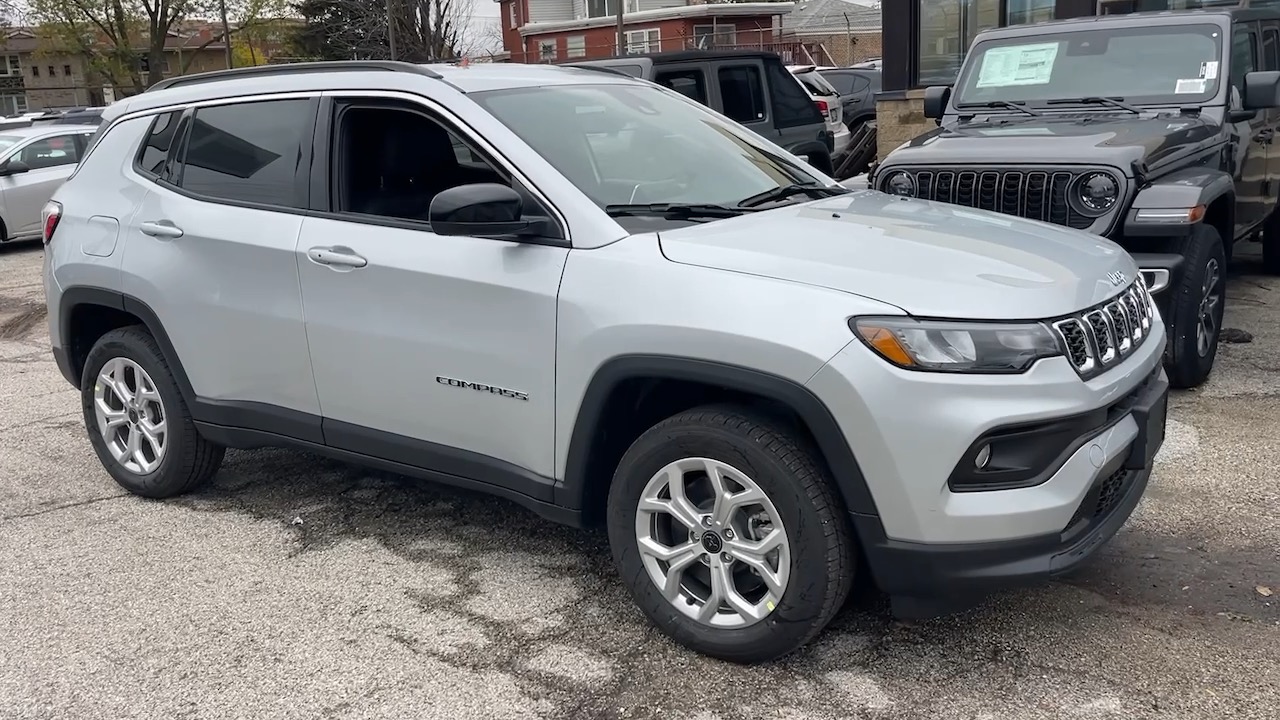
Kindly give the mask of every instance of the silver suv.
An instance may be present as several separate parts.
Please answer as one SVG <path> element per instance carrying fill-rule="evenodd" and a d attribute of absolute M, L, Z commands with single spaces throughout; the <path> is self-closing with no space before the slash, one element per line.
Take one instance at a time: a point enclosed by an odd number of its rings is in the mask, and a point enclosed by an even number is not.
<path fill-rule="evenodd" d="M 1110 241 L 1071 229 L 956 206 L 844 188 L 759 136 L 683 95 L 646 81 L 586 69 L 517 65 L 430 66 L 353 62 L 273 66 L 178 78 L 110 107 L 89 155 L 44 211 L 45 277 L 53 351 L 66 378 L 80 390 L 90 442 L 113 479 L 137 495 L 159 498 L 190 491 L 216 473 L 227 447 L 289 446 L 506 497 L 558 522 L 606 525 L 620 577 L 650 620 L 688 648 L 741 663 L 772 659 L 806 644 L 833 618 L 856 580 L 886 592 L 900 617 L 930 617 L 972 605 L 995 588 L 1044 579 L 1077 566 L 1123 525 L 1144 492 L 1165 425 L 1164 329 L 1132 258 Z"/>

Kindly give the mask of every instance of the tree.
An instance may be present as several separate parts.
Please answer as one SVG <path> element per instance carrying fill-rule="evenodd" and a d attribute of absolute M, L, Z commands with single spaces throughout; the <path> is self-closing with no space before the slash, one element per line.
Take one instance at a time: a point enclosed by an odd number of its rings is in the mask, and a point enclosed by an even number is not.
<path fill-rule="evenodd" d="M 326 60 L 355 59 L 388 59 L 392 57 L 389 27 L 394 28 L 396 59 L 414 62 L 425 62 L 455 58 L 470 52 L 474 33 L 470 29 L 473 12 L 472 0 L 391 0 L 390 13 L 386 0 L 300 0 L 292 6 L 304 21 L 293 37 L 293 50 L 298 56 Z"/>
<path fill-rule="evenodd" d="M 218 0 L 29 0 L 29 14 L 50 49 L 83 57 L 90 71 L 102 77 L 114 86 L 141 92 L 161 79 L 167 39 L 188 18 L 211 17 L 217 9 Z M 282 15 L 284 8 L 284 0 L 227 0 L 228 13 L 237 20 L 232 35 Z M 226 40 L 218 31 L 198 45 L 184 48 L 186 58 L 179 72 L 185 72 L 201 50 L 216 42 Z"/>

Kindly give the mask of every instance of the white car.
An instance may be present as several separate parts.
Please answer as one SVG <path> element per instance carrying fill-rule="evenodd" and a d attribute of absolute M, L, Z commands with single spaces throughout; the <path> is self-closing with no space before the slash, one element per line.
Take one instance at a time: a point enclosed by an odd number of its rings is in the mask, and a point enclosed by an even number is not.
<path fill-rule="evenodd" d="M 0 128 L 0 241 L 31 240 L 42 237 L 42 210 L 53 194 L 73 172 L 90 138 L 98 128 L 91 125 L 40 125 L 36 126 Z"/>
<path fill-rule="evenodd" d="M 800 66 L 788 66 L 788 70 L 794 75 L 819 107 L 825 117 L 828 128 L 834 135 L 832 154 L 833 159 L 843 156 L 850 146 L 852 135 L 843 118 L 843 107 L 837 90 L 818 72 L 819 68 L 814 65 L 802 65 Z"/>

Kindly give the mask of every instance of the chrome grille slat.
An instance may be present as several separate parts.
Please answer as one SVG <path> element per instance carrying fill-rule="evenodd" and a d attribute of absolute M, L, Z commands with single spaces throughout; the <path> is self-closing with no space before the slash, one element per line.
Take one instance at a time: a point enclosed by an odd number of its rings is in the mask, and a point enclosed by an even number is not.
<path fill-rule="evenodd" d="M 1155 317 L 1153 301 L 1140 274 L 1138 278 L 1126 289 L 1111 299 L 1050 323 L 1062 344 L 1068 360 L 1081 376 L 1089 377 L 1115 365 L 1133 353 L 1150 334 Z"/>

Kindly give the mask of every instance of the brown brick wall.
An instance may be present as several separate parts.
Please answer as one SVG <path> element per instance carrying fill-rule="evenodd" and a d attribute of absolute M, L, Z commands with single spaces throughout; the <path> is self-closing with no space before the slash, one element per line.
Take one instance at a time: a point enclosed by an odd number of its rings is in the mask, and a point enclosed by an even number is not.
<path fill-rule="evenodd" d="M 810 47 L 821 45 L 830 57 L 832 64 L 839 66 L 847 66 L 873 58 L 881 57 L 882 49 L 882 35 L 877 32 L 873 33 L 838 34 L 825 36 L 807 36 L 794 38 Z M 814 52 L 815 59 L 820 60 Z"/>
<path fill-rule="evenodd" d="M 896 100 L 886 100 L 882 99 L 877 102 L 877 130 L 878 158 L 883 159 L 894 149 L 903 143 L 937 127 L 936 122 L 925 117 L 923 113 L 923 90 L 908 91 L 906 99 Z"/>

